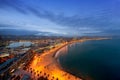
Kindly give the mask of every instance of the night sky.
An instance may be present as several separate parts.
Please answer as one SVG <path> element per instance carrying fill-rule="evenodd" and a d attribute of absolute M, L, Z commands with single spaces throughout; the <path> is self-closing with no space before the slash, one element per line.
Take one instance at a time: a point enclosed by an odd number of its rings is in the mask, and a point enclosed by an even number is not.
<path fill-rule="evenodd" d="M 100 36 L 109 35 L 119 35 L 120 33 L 120 0 L 0 0 L 0 29 L 1 31 L 6 29 L 17 30 L 21 30 L 34 31 L 38 32 L 34 35 L 52 35 L 71 36 L 81 36 L 88 35 L 86 36 L 97 35 L 102 35 Z"/>

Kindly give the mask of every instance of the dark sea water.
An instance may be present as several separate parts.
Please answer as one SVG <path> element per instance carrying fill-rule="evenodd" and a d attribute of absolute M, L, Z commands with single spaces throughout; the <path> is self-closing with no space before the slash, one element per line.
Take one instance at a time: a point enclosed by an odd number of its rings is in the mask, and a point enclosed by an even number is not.
<path fill-rule="evenodd" d="M 120 80 L 120 39 L 113 39 L 111 40 L 107 40 L 87 41 L 83 43 L 77 43 L 72 45 L 68 45 L 67 52 L 66 50 L 65 54 L 60 56 L 59 59 L 61 66 L 67 71 L 75 75 L 81 77 L 86 79 L 84 80 Z"/>

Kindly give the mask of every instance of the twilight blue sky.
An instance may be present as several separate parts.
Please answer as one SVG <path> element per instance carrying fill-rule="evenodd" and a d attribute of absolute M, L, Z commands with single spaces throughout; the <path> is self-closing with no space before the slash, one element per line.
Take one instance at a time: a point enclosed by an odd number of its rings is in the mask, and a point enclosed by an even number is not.
<path fill-rule="evenodd" d="M 0 30 L 10 29 L 17 30 L 18 30 L 37 31 L 36 35 L 56 35 L 71 36 L 98 35 L 119 35 L 120 33 L 120 0 L 0 0 Z"/>

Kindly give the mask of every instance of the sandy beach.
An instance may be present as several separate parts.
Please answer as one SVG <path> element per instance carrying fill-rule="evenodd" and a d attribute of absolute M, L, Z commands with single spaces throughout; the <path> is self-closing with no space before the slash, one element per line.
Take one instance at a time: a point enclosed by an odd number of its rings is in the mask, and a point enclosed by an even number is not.
<path fill-rule="evenodd" d="M 63 70 L 58 62 L 56 57 L 55 56 L 58 50 L 59 50 L 69 44 L 67 43 L 63 43 L 61 44 L 55 48 L 41 54 L 36 54 L 28 69 L 27 70 L 32 74 L 32 78 L 36 79 L 40 76 L 42 76 L 46 77 L 50 80 L 83 80 L 71 74 L 66 72 Z"/>
<path fill-rule="evenodd" d="M 70 44 L 72 44 L 78 42 L 83 42 L 89 40 L 102 40 L 102 38 L 99 39 L 83 39 L 75 41 L 68 42 L 62 43 L 58 45 L 54 48 L 40 54 L 39 53 L 35 54 L 35 55 L 31 63 L 30 63 L 28 68 L 27 71 L 31 73 L 31 77 L 35 80 L 36 80 L 41 76 L 48 78 L 48 80 L 83 80 L 81 79 L 80 78 L 73 75 L 65 71 L 60 65 L 58 59 L 59 56 L 63 54 L 59 53 L 60 50 Z"/>

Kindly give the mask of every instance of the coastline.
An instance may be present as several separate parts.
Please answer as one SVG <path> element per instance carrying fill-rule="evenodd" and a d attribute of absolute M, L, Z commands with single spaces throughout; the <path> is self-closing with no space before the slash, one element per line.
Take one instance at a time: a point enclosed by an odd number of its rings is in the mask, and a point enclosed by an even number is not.
<path fill-rule="evenodd" d="M 60 49 L 54 54 L 55 56 L 54 57 L 56 60 L 59 66 L 58 67 L 62 69 L 64 71 L 72 75 L 77 77 L 79 76 L 75 76 L 77 75 L 71 73 L 62 67 L 60 63 L 59 58 L 61 55 L 65 55 L 63 53 L 61 54 L 62 49 L 68 46 L 69 45 L 71 45 L 69 44 L 66 45 Z M 71 44 L 75 44 L 76 43 L 71 43 Z M 81 76 L 82 79 L 81 80 L 83 79 Z M 80 78 L 80 75 L 79 77 Z"/>
<path fill-rule="evenodd" d="M 32 73 L 31 75 L 32 75 L 32 77 L 36 80 L 37 80 L 38 76 L 37 75 L 45 76 L 45 77 L 48 77 L 48 80 L 54 79 L 53 78 L 56 78 L 56 80 L 58 79 L 58 80 L 83 80 L 81 78 L 77 77 L 78 76 L 72 75 L 71 73 L 69 73 L 65 70 L 61 66 L 58 60 L 57 60 L 59 58 L 60 53 L 58 53 L 61 49 L 70 44 L 72 44 L 77 42 L 84 42 L 84 41 L 89 41 L 87 40 L 86 39 L 84 40 L 85 39 L 77 40 L 77 41 L 71 41 L 71 42 L 62 43 L 58 46 L 48 51 L 47 51 L 41 54 L 40 56 L 39 54 L 36 54 L 28 69 L 28 72 L 31 72 L 31 71 L 34 72 L 35 74 Z M 89 39 L 89 40 L 95 40 L 95 39 Z M 36 76 L 35 74 L 37 74 Z M 98 39 L 101 40 L 101 39 Z"/>
<path fill-rule="evenodd" d="M 61 50 L 65 47 L 71 44 L 80 43 L 87 41 L 94 40 L 101 40 L 112 39 L 110 38 L 102 38 L 98 39 L 94 39 L 82 40 L 77 41 L 73 42 L 71 42 L 65 45 L 59 49 L 59 50 L 54 53 L 54 57 L 59 65 L 60 68 L 64 70 L 64 71 L 69 73 L 69 71 L 65 70 L 61 65 L 59 61 L 59 58 L 62 54 L 61 55 Z M 75 74 L 74 76 L 76 76 Z M 65 54 L 63 54 L 63 55 L 64 55 Z M 71 74 L 71 73 L 70 72 L 70 74 Z M 72 73 L 72 75 L 73 75 L 73 74 Z"/>
<path fill-rule="evenodd" d="M 27 71 L 30 72 L 32 71 L 32 78 L 34 78 L 34 80 L 37 80 L 38 76 L 37 77 L 38 74 L 45 77 L 48 77 L 48 80 L 52 80 L 51 79 L 53 80 L 53 78 L 57 78 L 54 80 L 58 80 L 56 79 L 61 80 L 83 80 L 81 79 L 80 78 L 73 75 L 63 70 L 59 63 L 57 62 L 57 58 L 55 58 L 55 56 L 56 52 L 65 46 L 69 44 L 67 43 L 63 43 L 53 49 L 49 50 L 51 51 L 44 52 L 44 53 L 40 55 L 36 54 Z M 35 74 L 33 74 L 34 72 Z M 36 73 L 37 75 L 35 75 Z"/>

